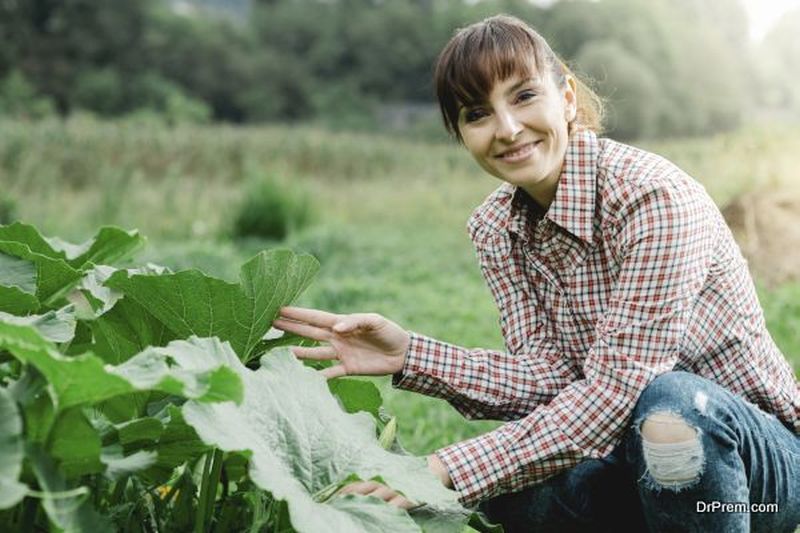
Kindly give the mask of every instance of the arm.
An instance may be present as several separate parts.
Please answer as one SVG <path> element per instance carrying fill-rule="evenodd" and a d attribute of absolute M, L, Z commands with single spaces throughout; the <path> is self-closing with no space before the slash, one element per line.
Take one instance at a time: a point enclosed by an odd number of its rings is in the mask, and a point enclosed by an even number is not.
<path fill-rule="evenodd" d="M 565 386 L 549 404 L 540 406 L 523 419 L 509 423 L 487 434 L 437 451 L 465 505 L 501 493 L 515 491 L 543 480 L 590 457 L 602 457 L 610 452 L 622 436 L 639 395 L 656 375 L 671 370 L 678 356 L 678 351 L 694 301 L 705 281 L 714 247 L 713 225 L 708 221 L 706 207 L 696 194 L 678 190 L 657 189 L 637 192 L 618 218 L 616 244 L 621 259 L 619 272 L 608 307 L 596 326 L 596 340 L 584 362 L 584 378 Z"/>
<path fill-rule="evenodd" d="M 565 365 L 559 362 L 556 350 L 545 339 L 529 344 L 533 348 L 530 353 L 515 355 L 492 350 L 476 349 L 470 350 L 432 339 L 412 332 L 403 370 L 393 376 L 392 384 L 396 387 L 444 399 L 466 417 L 472 419 L 482 419 L 511 420 L 521 418 L 534 410 L 536 406 L 551 399 L 572 380 Z"/>

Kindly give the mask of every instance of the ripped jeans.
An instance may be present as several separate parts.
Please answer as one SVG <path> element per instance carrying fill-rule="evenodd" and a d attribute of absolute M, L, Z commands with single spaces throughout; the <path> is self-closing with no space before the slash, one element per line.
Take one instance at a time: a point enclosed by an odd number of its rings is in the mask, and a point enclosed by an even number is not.
<path fill-rule="evenodd" d="M 800 438 L 775 418 L 707 379 L 681 370 L 659 375 L 641 394 L 623 441 L 606 458 L 586 460 L 567 471 L 519 492 L 499 496 L 481 503 L 479 509 L 492 521 L 503 525 L 507 533 L 527 532 L 628 531 L 680 532 L 793 532 L 800 521 Z M 677 424 L 679 439 L 663 439 L 660 428 Z M 643 438 L 642 429 L 652 440 Z"/>

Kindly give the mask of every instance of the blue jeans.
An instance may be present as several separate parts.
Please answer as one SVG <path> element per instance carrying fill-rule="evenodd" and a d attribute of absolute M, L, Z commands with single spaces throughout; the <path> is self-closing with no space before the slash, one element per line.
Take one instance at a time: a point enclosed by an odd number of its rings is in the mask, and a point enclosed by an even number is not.
<path fill-rule="evenodd" d="M 481 503 L 479 508 L 492 521 L 503 525 L 507 533 L 551 531 L 560 533 L 578 531 L 732 532 L 793 532 L 800 521 L 800 438 L 777 419 L 709 380 L 687 372 L 675 371 L 658 376 L 642 393 L 622 442 L 606 458 L 586 460 L 566 471 L 520 492 L 502 495 Z M 642 423 L 655 414 L 650 420 L 676 420 L 695 437 L 674 444 L 650 442 L 642 437 Z M 761 504 L 777 504 L 777 511 Z"/>

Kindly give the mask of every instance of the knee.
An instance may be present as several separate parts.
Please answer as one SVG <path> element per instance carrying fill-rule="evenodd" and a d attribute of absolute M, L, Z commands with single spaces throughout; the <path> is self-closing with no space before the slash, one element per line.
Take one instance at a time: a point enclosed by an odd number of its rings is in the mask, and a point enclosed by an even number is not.
<path fill-rule="evenodd" d="M 646 469 L 652 479 L 655 488 L 666 488 L 676 491 L 692 486 L 700 480 L 704 462 L 704 455 L 699 429 L 693 427 L 679 415 L 666 411 L 654 411 L 644 418 L 640 428 L 642 452 Z"/>
<path fill-rule="evenodd" d="M 642 424 L 641 430 L 642 438 L 651 443 L 666 444 L 672 444 L 684 442 L 697 439 L 697 430 L 691 427 L 684 419 L 677 415 L 666 411 L 659 411 L 653 413 L 646 417 Z"/>

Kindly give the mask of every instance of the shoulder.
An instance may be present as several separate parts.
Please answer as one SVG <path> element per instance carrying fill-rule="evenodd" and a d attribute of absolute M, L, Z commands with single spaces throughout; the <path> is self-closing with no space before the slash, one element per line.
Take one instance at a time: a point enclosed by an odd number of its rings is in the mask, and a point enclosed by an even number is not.
<path fill-rule="evenodd" d="M 702 185 L 675 164 L 664 157 L 639 148 L 608 139 L 600 139 L 600 153 L 598 159 L 598 193 L 603 213 L 609 222 L 618 223 L 668 218 L 701 217 L 714 214 L 718 210 Z M 637 217 L 630 216 L 634 213 L 640 213 Z"/>
<path fill-rule="evenodd" d="M 472 241 L 478 247 L 494 239 L 506 229 L 511 211 L 515 188 L 508 184 L 504 183 L 487 196 L 482 203 L 473 210 L 467 222 L 467 229 Z"/>

